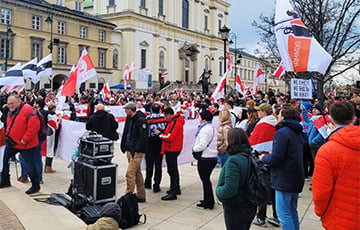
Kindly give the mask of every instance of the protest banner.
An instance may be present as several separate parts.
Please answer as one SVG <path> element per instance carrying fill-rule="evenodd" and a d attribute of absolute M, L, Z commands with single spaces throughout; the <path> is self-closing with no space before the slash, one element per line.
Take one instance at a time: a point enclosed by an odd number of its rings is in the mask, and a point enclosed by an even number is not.
<path fill-rule="evenodd" d="M 312 93 L 312 87 L 311 80 L 298 79 L 292 78 L 291 81 L 291 98 L 294 99 L 311 99 L 313 98 Z"/>

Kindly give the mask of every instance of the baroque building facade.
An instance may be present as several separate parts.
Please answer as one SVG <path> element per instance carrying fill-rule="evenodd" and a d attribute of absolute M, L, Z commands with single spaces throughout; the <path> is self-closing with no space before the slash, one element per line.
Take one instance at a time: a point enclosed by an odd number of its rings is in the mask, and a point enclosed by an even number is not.
<path fill-rule="evenodd" d="M 102 18 L 116 25 L 115 31 L 119 32 L 121 36 L 120 52 L 119 52 L 122 71 L 124 70 L 124 66 L 135 63 L 136 69 L 151 68 L 153 82 L 176 81 L 181 81 L 186 83 L 197 82 L 204 69 L 212 70 L 211 83 L 215 83 L 223 71 L 221 63 L 223 63 L 223 42 L 220 38 L 219 32 L 219 28 L 227 24 L 229 3 L 223 0 L 175 0 L 171 1 L 155 0 L 84 0 L 84 11 Z M 167 71 L 168 75 L 165 79 L 161 75 Z"/>
<path fill-rule="evenodd" d="M 53 71 L 51 76 L 42 78 L 40 82 L 40 87 L 56 89 L 68 77 L 72 65 L 76 65 L 82 50 L 86 48 L 96 68 L 98 74 L 97 78 L 87 81 L 83 88 L 101 88 L 105 82 L 115 83 L 119 82 L 116 78 L 120 73 L 118 62 L 118 56 L 114 55 L 120 47 L 120 35 L 113 32 L 117 26 L 105 20 L 83 12 L 83 1 L 65 0 L 54 0 L 50 1 L 36 0 L 0 0 L 1 17 L 0 26 L 0 61 L 7 59 L 8 68 L 20 62 L 23 64 L 36 57 L 38 61 L 52 52 Z M 31 83 L 27 79 L 26 88 L 31 88 Z M 11 34 L 8 33 L 10 27 Z"/>

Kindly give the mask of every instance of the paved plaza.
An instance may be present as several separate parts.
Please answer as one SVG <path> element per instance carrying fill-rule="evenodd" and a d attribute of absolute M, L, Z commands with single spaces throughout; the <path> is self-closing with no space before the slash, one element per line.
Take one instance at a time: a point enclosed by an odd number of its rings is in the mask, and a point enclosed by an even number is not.
<path fill-rule="evenodd" d="M 165 167 L 163 171 L 163 179 L 161 185 L 162 192 L 154 194 L 151 190 L 146 190 L 147 194 L 146 203 L 140 203 L 140 213 L 146 214 L 147 220 L 145 224 L 139 224 L 131 229 L 169 230 L 182 229 L 220 230 L 225 229 L 222 205 L 217 204 L 213 210 L 204 210 L 196 208 L 197 202 L 202 199 L 202 185 L 198 175 L 196 165 L 187 164 L 179 167 L 181 179 L 181 189 L 182 193 L 176 201 L 161 201 L 161 197 L 169 187 L 169 179 Z M 23 184 L 17 181 L 14 162 L 11 166 L 12 188 L 0 189 L 0 230 L 12 229 L 43 230 L 59 230 L 57 229 L 71 230 L 84 229 L 87 225 L 64 207 L 51 205 L 35 201 L 34 198 L 29 196 L 24 193 L 31 184 Z M 45 174 L 41 192 L 35 197 L 40 198 L 52 193 L 66 192 L 72 177 L 70 170 L 68 167 L 69 163 L 62 160 L 55 159 L 53 165 L 57 172 L 53 174 Z M 314 209 L 312 201 L 312 195 L 308 188 L 311 182 L 307 181 L 298 203 L 299 203 L 300 228 L 307 230 L 315 230 L 322 229 L 320 220 L 314 213 Z M 124 194 L 125 190 L 125 174 L 127 166 L 127 161 L 125 155 L 119 152 L 119 144 L 115 144 L 116 148 L 116 152 L 113 162 L 118 163 L 118 174 L 117 193 L 118 197 Z M 221 168 L 216 168 L 213 173 L 212 177 L 213 187 L 215 188 L 218 176 L 220 172 Z M 267 229 L 281 229 L 275 227 L 268 223 Z M 268 206 L 268 216 L 271 216 L 271 206 Z M 263 229 L 252 224 L 251 229 Z M 19 174 L 20 172 L 20 166 L 18 165 Z"/>

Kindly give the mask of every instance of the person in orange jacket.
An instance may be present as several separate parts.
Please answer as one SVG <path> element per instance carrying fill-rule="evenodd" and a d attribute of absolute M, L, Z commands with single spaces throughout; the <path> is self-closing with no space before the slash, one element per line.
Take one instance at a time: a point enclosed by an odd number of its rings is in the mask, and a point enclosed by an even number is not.
<path fill-rule="evenodd" d="M 330 113 L 331 119 L 336 128 L 333 131 L 328 138 L 328 140 L 319 150 L 315 159 L 315 168 L 312 181 L 313 200 L 315 207 L 315 212 L 321 219 L 323 227 L 328 230 L 360 229 L 360 142 L 359 133 L 360 135 L 360 127 L 352 125 L 355 117 L 354 108 L 349 102 L 337 102 L 330 106 Z"/>

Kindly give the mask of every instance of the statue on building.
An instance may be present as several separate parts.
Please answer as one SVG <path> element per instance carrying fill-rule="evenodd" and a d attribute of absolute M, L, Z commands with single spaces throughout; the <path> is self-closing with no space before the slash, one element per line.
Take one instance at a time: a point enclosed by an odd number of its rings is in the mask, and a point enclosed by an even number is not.
<path fill-rule="evenodd" d="M 209 90 L 209 80 L 212 73 L 211 70 L 204 69 L 204 70 L 199 79 L 199 82 L 198 83 L 202 85 L 202 88 L 203 94 L 207 95 Z"/>

